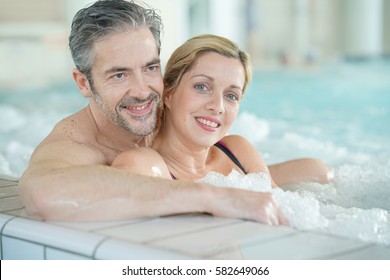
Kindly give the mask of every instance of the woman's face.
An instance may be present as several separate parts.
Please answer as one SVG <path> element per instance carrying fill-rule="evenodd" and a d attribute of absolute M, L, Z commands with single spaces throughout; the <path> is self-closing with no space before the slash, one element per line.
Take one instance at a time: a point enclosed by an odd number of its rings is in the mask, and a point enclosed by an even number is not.
<path fill-rule="evenodd" d="M 167 122 L 173 126 L 179 137 L 183 137 L 194 144 L 206 147 L 211 146 L 224 137 L 235 120 L 239 110 L 239 105 L 242 98 L 245 79 L 244 68 L 240 60 L 233 58 L 229 58 L 213 52 L 209 52 L 201 55 L 190 70 L 184 74 L 175 92 L 166 97 L 164 101 L 167 107 Z"/>

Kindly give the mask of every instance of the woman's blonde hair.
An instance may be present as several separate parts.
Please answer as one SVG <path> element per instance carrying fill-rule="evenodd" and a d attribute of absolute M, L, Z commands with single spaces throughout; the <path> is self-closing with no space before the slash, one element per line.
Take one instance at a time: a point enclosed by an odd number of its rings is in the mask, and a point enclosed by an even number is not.
<path fill-rule="evenodd" d="M 163 97 L 174 92 L 178 86 L 184 74 L 190 70 L 202 54 L 210 52 L 214 52 L 230 58 L 239 59 L 244 67 L 245 77 L 243 92 L 244 92 L 252 77 L 251 65 L 250 61 L 249 54 L 244 51 L 240 50 L 238 45 L 226 38 L 214 35 L 207 34 L 194 37 L 188 40 L 175 50 L 168 61 L 165 69 L 164 82 L 164 92 Z"/>

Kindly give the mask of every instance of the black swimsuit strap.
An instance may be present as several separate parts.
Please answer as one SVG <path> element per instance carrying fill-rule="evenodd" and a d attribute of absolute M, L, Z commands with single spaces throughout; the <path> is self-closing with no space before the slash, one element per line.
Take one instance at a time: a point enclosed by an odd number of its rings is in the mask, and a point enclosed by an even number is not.
<path fill-rule="evenodd" d="M 215 146 L 225 153 L 244 173 L 245 174 L 247 174 L 247 172 L 245 169 L 236 157 L 230 150 L 230 149 L 226 147 L 223 143 L 223 142 L 220 141 L 214 144 L 214 146 Z M 170 171 L 171 178 L 174 180 L 176 180 L 176 178 Z"/>
<path fill-rule="evenodd" d="M 215 146 L 225 153 L 244 173 L 245 174 L 247 174 L 247 171 L 245 169 L 236 157 L 230 150 L 230 149 L 225 146 L 224 144 L 219 141 L 213 145 Z"/>

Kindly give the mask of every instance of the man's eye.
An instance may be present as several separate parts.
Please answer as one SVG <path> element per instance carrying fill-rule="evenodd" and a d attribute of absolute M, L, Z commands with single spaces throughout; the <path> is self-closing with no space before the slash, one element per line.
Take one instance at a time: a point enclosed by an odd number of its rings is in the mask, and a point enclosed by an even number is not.
<path fill-rule="evenodd" d="M 113 76 L 113 77 L 117 79 L 122 79 L 124 77 L 124 73 L 118 73 Z"/>
<path fill-rule="evenodd" d="M 148 66 L 147 69 L 149 72 L 154 72 L 158 70 L 159 68 L 159 66 L 155 65 L 150 65 L 152 66 Z"/>

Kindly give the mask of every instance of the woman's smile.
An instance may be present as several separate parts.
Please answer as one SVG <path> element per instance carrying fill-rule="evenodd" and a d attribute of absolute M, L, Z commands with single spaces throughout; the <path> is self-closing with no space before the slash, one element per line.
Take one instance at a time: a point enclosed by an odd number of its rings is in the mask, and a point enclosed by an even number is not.
<path fill-rule="evenodd" d="M 207 117 L 195 117 L 196 123 L 203 129 L 209 131 L 214 131 L 221 126 L 221 122 L 218 120 L 213 118 Z"/>

